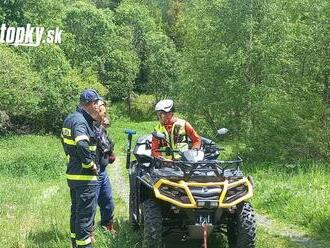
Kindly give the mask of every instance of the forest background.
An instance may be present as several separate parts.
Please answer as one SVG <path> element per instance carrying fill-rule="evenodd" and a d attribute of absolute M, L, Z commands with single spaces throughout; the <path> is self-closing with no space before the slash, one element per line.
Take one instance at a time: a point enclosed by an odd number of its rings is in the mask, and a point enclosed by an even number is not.
<path fill-rule="evenodd" d="M 53 133 L 58 136 L 65 115 L 74 110 L 81 90 L 91 87 L 97 89 L 111 104 L 111 116 L 113 121 L 123 118 L 139 121 L 156 119 L 152 108 L 157 100 L 167 97 L 175 99 L 177 110 L 192 123 L 201 134 L 211 137 L 217 128 L 226 127 L 231 130 L 229 139 L 236 144 L 236 149 L 248 159 L 274 161 L 328 160 L 330 156 L 330 88 L 329 84 L 330 2 L 323 0 L 216 0 L 208 1 L 170 0 L 166 1 L 128 0 L 53 1 L 49 0 L 6 0 L 0 2 L 0 23 L 15 27 L 30 25 L 48 28 L 60 27 L 63 31 L 61 45 L 44 44 L 34 48 L 28 47 L 0 45 L 0 133 Z"/>

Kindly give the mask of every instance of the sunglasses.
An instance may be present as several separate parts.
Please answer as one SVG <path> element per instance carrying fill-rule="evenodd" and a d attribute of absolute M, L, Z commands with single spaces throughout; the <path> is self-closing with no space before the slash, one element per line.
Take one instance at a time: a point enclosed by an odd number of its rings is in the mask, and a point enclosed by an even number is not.
<path fill-rule="evenodd" d="M 156 112 L 157 116 L 159 116 L 167 114 L 167 112 L 163 111 L 158 111 Z"/>

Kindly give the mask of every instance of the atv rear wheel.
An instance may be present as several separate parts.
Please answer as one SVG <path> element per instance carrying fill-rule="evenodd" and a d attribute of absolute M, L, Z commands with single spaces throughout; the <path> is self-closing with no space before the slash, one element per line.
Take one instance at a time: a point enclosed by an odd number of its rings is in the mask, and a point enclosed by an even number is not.
<path fill-rule="evenodd" d="M 234 215 L 233 223 L 229 223 L 227 230 L 227 235 L 229 246 L 231 248 L 255 248 L 256 230 L 256 223 L 255 216 L 253 208 L 250 203 L 245 202 L 240 204 Z"/>
<path fill-rule="evenodd" d="M 144 223 L 143 238 L 143 248 L 162 248 L 162 220 L 161 209 L 159 205 L 153 200 L 152 199 L 148 199 L 144 201 L 143 206 Z"/>

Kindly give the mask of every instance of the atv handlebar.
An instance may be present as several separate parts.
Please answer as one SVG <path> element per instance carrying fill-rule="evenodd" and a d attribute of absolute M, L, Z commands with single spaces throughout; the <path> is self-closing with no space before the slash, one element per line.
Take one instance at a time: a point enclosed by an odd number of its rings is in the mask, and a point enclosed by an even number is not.
<path fill-rule="evenodd" d="M 221 165 L 228 164 L 228 165 L 233 164 L 240 164 L 244 161 L 243 160 L 242 158 L 238 156 L 236 160 L 204 160 L 196 162 L 189 161 L 175 160 L 164 159 L 159 157 L 153 157 L 153 159 L 161 161 L 166 161 L 175 164 L 211 164 L 217 164 Z"/>
<path fill-rule="evenodd" d="M 167 149 L 157 149 L 154 151 L 159 152 L 166 152 L 169 150 Z M 175 153 L 179 153 L 181 151 L 179 150 L 171 149 L 171 152 Z"/>
<path fill-rule="evenodd" d="M 126 129 L 124 130 L 125 134 L 132 135 L 136 134 L 136 131 L 134 130 L 128 129 Z"/>

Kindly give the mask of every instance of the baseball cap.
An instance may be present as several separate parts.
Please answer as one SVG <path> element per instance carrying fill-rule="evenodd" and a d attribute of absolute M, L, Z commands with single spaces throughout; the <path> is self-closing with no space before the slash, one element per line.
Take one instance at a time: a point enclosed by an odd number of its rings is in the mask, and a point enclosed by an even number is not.
<path fill-rule="evenodd" d="M 100 100 L 104 100 L 103 99 L 96 91 L 97 90 L 92 89 L 88 89 L 84 91 L 80 94 L 80 102 L 83 103 L 92 102 Z"/>

